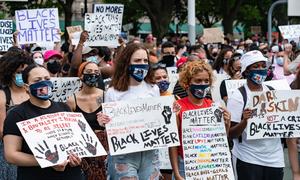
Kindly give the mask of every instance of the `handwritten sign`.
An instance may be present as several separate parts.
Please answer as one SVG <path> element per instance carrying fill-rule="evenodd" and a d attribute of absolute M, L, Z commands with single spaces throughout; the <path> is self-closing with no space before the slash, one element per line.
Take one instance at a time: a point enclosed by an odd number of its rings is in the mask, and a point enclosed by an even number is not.
<path fill-rule="evenodd" d="M 13 42 L 13 24 L 12 20 L 0 20 L 0 53 L 1 51 L 4 52 L 6 51 L 12 46 Z"/>
<path fill-rule="evenodd" d="M 112 121 L 106 125 L 106 127 L 108 138 L 108 142 L 111 155 L 115 155 L 150 150 L 166 147 L 177 146 L 179 145 L 179 140 L 175 114 L 172 112 L 172 108 L 174 100 L 173 96 L 164 96 L 166 97 L 161 97 L 123 101 L 102 104 L 103 112 L 112 118 Z"/>
<path fill-rule="evenodd" d="M 245 84 L 246 84 L 246 79 L 241 79 L 239 80 L 225 80 L 225 84 L 227 92 L 228 99 L 229 98 L 231 98 L 234 91 Z"/>
<path fill-rule="evenodd" d="M 59 22 L 58 9 L 56 8 L 50 8 L 48 9 L 39 9 L 23 10 L 19 10 L 15 11 L 16 23 L 16 28 L 19 32 L 18 39 L 19 44 L 27 44 L 41 42 L 60 42 L 60 35 L 58 32 L 59 26 Z"/>
<path fill-rule="evenodd" d="M 68 97 L 79 91 L 82 83 L 78 77 L 61 77 L 57 78 L 51 78 L 50 80 L 52 81 L 53 85 L 52 93 L 53 93 L 51 100 L 57 102 L 66 102 Z"/>
<path fill-rule="evenodd" d="M 204 28 L 203 33 L 204 42 L 207 43 L 223 43 L 224 41 L 224 35 L 222 29 L 218 28 Z"/>
<path fill-rule="evenodd" d="M 256 139 L 277 138 L 281 138 L 300 137 L 300 108 L 299 104 L 300 100 L 300 90 L 275 90 L 277 91 L 253 92 L 250 103 L 250 109 L 252 109 L 252 118 L 248 120 L 247 129 L 247 139 Z"/>
<path fill-rule="evenodd" d="M 213 101 L 216 102 L 223 104 L 224 104 L 224 102 L 221 97 L 220 92 L 220 87 L 221 83 L 224 79 L 228 79 L 228 75 L 224 74 L 217 74 L 215 70 L 214 72 L 214 76 L 215 78 L 211 87 L 211 93 Z"/>
<path fill-rule="evenodd" d="M 187 111 L 183 112 L 182 127 L 182 142 L 184 154 L 185 174 L 186 180 L 203 179 L 221 179 L 234 180 L 234 177 L 231 160 L 231 156 L 227 139 L 227 136 L 223 119 L 221 110 L 215 106 L 210 107 L 212 108 L 207 108 L 195 110 Z"/>
<path fill-rule="evenodd" d="M 80 26 L 71 26 L 66 28 L 70 38 L 71 38 L 72 45 L 76 45 L 75 46 L 79 43 L 81 32 L 82 34 L 82 27 Z"/>
<path fill-rule="evenodd" d="M 67 159 L 69 154 L 73 153 L 79 157 L 93 157 L 97 156 L 106 155 L 106 152 L 96 136 L 86 121 L 81 113 L 61 112 L 57 113 L 48 114 L 44 115 L 17 123 L 17 125 L 39 164 L 43 168 L 53 166 L 62 163 Z"/>
<path fill-rule="evenodd" d="M 95 4 L 94 7 L 94 13 L 86 13 L 85 16 L 85 30 L 87 30 L 89 34 L 88 40 L 85 44 L 88 46 L 103 46 L 116 47 L 119 45 L 118 42 L 118 36 L 121 32 L 122 24 L 122 19 L 124 10 L 124 6 L 123 5 L 115 4 Z"/>
<path fill-rule="evenodd" d="M 179 76 L 177 72 L 177 67 L 167 67 L 167 70 L 170 84 L 168 90 L 168 91 L 173 92 L 173 90 L 179 78 Z"/>
<path fill-rule="evenodd" d="M 266 81 L 262 83 L 265 85 L 267 85 L 272 87 L 277 90 L 291 90 L 290 86 L 287 80 L 285 79 L 279 79 L 281 80 L 276 80 Z"/>

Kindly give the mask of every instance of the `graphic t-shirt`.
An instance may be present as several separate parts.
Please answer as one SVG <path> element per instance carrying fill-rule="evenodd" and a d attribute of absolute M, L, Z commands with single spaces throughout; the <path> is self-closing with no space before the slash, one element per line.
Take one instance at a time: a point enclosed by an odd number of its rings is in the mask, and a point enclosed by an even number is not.
<path fill-rule="evenodd" d="M 198 109 L 211 107 L 212 103 L 212 100 L 208 98 L 204 98 L 201 106 L 193 104 L 189 99 L 190 98 L 187 97 L 177 100 L 177 102 L 181 107 L 181 109 L 179 113 L 179 122 L 178 126 L 179 132 L 180 142 L 182 142 L 182 115 L 184 111 L 194 110 Z M 181 143 L 178 149 L 178 153 L 183 159 L 183 147 Z"/>
<path fill-rule="evenodd" d="M 60 112 L 70 112 L 69 108 L 66 104 L 58 102 L 52 102 L 51 100 L 51 105 L 47 108 L 42 108 L 34 105 L 28 100 L 10 110 L 5 120 L 4 125 L 4 129 L 3 136 L 10 135 L 14 135 L 22 137 L 20 130 L 18 128 L 16 123 L 22 121 L 46 114 Z M 68 164 L 64 172 L 60 172 L 56 171 L 51 167 L 46 168 L 42 168 L 39 166 L 24 167 L 18 166 L 17 175 L 17 180 L 58 180 L 81 180 L 82 178 L 80 166 L 74 167 L 70 167 Z M 21 152 L 29 154 L 33 154 L 25 140 L 26 139 L 22 139 L 22 143 Z"/>

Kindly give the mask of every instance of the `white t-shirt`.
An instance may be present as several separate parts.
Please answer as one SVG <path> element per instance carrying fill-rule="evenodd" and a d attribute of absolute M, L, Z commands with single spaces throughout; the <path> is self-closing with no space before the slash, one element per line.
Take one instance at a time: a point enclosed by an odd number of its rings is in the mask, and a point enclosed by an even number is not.
<path fill-rule="evenodd" d="M 142 81 L 139 85 L 135 86 L 129 86 L 129 89 L 126 91 L 120 91 L 116 90 L 112 87 L 109 88 L 105 94 L 104 102 L 111 102 L 125 100 L 141 99 L 146 98 L 155 97 L 160 96 L 160 94 L 158 86 L 154 84 L 147 84 L 146 82 Z"/>
<path fill-rule="evenodd" d="M 242 134 L 242 142 L 239 142 L 238 138 L 233 139 L 234 143 L 233 149 L 232 151 L 233 155 L 242 161 L 253 164 L 270 167 L 284 167 L 284 161 L 283 150 L 280 138 L 269 139 L 247 140 L 246 137 L 246 127 Z M 237 88 L 228 100 L 227 108 L 231 114 L 231 121 L 233 122 L 240 123 L 241 120 L 244 103 L 242 95 Z M 247 97 L 247 103 L 245 108 L 249 107 L 250 97 L 251 92 L 248 86 L 246 84 L 245 86 Z M 263 90 L 266 91 L 270 89 L 263 84 Z"/>

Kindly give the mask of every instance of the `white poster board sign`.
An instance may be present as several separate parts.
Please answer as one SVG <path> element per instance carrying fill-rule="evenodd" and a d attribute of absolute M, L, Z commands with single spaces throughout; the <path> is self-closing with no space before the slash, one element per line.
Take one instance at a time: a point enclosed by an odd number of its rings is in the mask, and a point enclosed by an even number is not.
<path fill-rule="evenodd" d="M 179 139 L 176 121 L 176 115 L 172 111 L 173 104 L 174 100 L 173 96 L 166 96 L 162 97 L 156 97 L 144 99 L 139 99 L 128 101 L 121 101 L 102 104 L 104 114 L 106 114 L 112 118 L 110 123 L 106 124 L 106 128 L 110 153 L 112 155 L 116 155 L 149 150 L 180 145 L 179 144 Z"/>
<path fill-rule="evenodd" d="M 56 102 L 66 102 L 68 97 L 72 95 L 80 90 L 82 84 L 81 80 L 77 77 L 59 77 L 57 78 L 51 78 L 50 80 L 52 81 L 53 85 L 52 93 L 53 93 L 51 100 L 55 101 Z"/>
<path fill-rule="evenodd" d="M 85 45 L 90 46 L 103 46 L 116 47 L 119 45 L 118 42 L 118 36 L 121 32 L 122 24 L 122 19 L 124 10 L 124 6 L 119 4 L 95 4 L 94 7 L 94 13 L 86 13 L 85 16 L 85 27 L 84 29 L 88 31 L 89 35 L 88 39 L 85 43 Z"/>
<path fill-rule="evenodd" d="M 252 118 L 248 120 L 247 127 L 247 139 L 255 139 L 278 138 L 283 138 L 300 137 L 300 99 L 300 90 L 275 90 L 277 91 L 253 92 L 252 95 L 249 108 L 252 109 Z"/>
<path fill-rule="evenodd" d="M 63 112 L 48 114 L 27 120 L 16 123 L 28 145 L 39 164 L 43 168 L 53 166 L 62 163 L 67 159 L 69 154 L 73 153 L 79 157 L 93 157 L 105 155 L 107 154 L 105 150 L 95 134 L 86 121 L 81 113 Z"/>
<path fill-rule="evenodd" d="M 60 42 L 61 38 L 60 37 L 59 31 L 60 27 L 59 26 L 59 22 L 58 9 L 56 8 L 50 8 L 46 9 L 37 9 L 23 10 L 19 10 L 15 11 L 16 24 L 16 28 L 19 32 L 18 39 L 18 43 L 21 44 L 28 44 L 42 42 Z"/>
<path fill-rule="evenodd" d="M 177 81 L 178 81 L 179 77 L 179 74 L 177 72 L 177 67 L 167 67 L 167 70 L 170 84 L 168 90 L 168 91 L 172 93 Z"/>
<path fill-rule="evenodd" d="M 80 36 L 82 32 L 83 31 L 81 26 L 71 26 L 66 28 L 68 33 L 71 40 L 72 45 L 73 45 L 77 46 L 78 42 L 79 44 Z"/>
<path fill-rule="evenodd" d="M 215 78 L 211 87 L 211 93 L 213 101 L 216 102 L 223 104 L 224 104 L 224 102 L 221 97 L 220 92 L 220 86 L 222 82 L 224 79 L 228 79 L 229 78 L 228 75 L 224 74 L 217 74 L 214 70 L 214 78 Z"/>
<path fill-rule="evenodd" d="M 5 52 L 12 46 L 13 42 L 13 24 L 12 20 L 0 20 L 0 52 Z"/>
<path fill-rule="evenodd" d="M 300 25 L 285 25 L 283 26 L 279 26 L 279 29 L 284 39 L 293 40 L 293 38 L 297 42 L 299 41 L 300 33 Z"/>
<path fill-rule="evenodd" d="M 182 117 L 182 140 L 184 160 L 185 172 L 186 180 L 203 179 L 221 179 L 234 180 L 234 177 L 231 159 L 231 155 L 227 139 L 227 136 L 223 119 L 222 112 L 217 106 L 213 106 L 210 108 L 205 108 L 196 110 L 192 110 L 183 112 Z"/>
<path fill-rule="evenodd" d="M 288 0 L 288 16 L 300 16 L 300 11 L 299 13 L 300 5 L 300 1 L 298 0 Z"/>
<path fill-rule="evenodd" d="M 159 148 L 159 153 L 160 169 L 165 170 L 172 170 L 172 168 L 169 157 L 169 153 L 168 148 L 161 148 L 160 150 Z"/>
<path fill-rule="evenodd" d="M 245 84 L 246 84 L 246 79 L 241 79 L 239 80 L 225 80 L 225 84 L 227 92 L 228 99 L 229 98 L 231 98 L 234 91 Z"/>

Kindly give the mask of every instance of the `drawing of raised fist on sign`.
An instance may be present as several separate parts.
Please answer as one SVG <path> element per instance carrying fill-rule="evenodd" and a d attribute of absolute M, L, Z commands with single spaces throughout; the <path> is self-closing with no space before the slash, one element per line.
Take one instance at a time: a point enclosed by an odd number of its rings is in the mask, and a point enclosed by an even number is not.
<path fill-rule="evenodd" d="M 97 142 L 96 140 L 95 145 L 93 145 L 93 141 L 92 137 L 90 137 L 87 133 L 86 135 L 86 139 L 82 133 L 81 135 L 82 137 L 85 143 L 84 144 L 81 140 L 80 142 L 85 148 L 85 149 L 89 150 L 87 151 L 93 155 L 96 155 L 97 151 L 96 146 L 97 148 Z"/>
<path fill-rule="evenodd" d="M 57 162 L 58 162 L 59 158 L 57 149 L 57 145 L 54 145 L 54 147 L 55 151 L 53 153 L 50 149 L 47 144 L 45 140 L 43 140 L 43 142 L 45 146 L 44 148 L 42 145 L 38 144 L 39 148 L 37 147 L 34 148 L 46 157 L 34 156 L 37 158 L 41 159 L 45 159 L 54 164 Z"/>
<path fill-rule="evenodd" d="M 168 106 L 164 106 L 164 110 L 162 112 L 163 118 L 164 116 L 165 122 L 166 124 L 170 124 L 172 122 L 170 120 L 172 115 L 172 111 L 170 107 Z"/>

